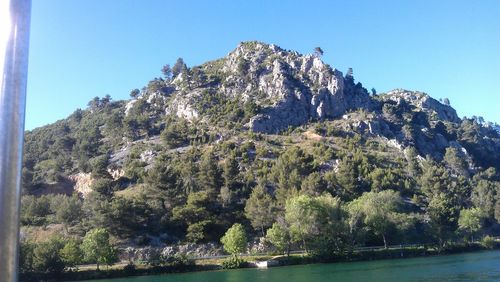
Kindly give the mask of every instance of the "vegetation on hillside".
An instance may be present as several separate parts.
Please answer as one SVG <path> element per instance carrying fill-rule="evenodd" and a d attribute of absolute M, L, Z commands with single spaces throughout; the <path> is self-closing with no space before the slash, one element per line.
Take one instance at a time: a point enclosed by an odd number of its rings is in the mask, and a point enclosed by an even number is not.
<path fill-rule="evenodd" d="M 458 240 L 471 241 L 486 234 L 497 235 L 500 218 L 500 134 L 476 118 L 465 118 L 458 122 L 442 120 L 405 102 L 384 101 L 383 94 L 372 97 L 377 107 L 352 111 L 343 119 L 317 120 L 274 134 L 252 132 L 244 129 L 248 119 L 265 110 L 253 100 L 241 101 L 208 90 L 200 94 L 199 112 L 209 118 L 190 121 L 165 111 L 173 95 L 183 95 L 182 91 L 174 91 L 173 83 L 185 84 L 185 89 L 224 80 L 220 60 L 189 69 L 180 58 L 173 68 L 163 67 L 165 78 L 156 78 L 141 90 L 132 90 L 132 101 L 114 101 L 108 96 L 91 100 L 85 110 L 78 109 L 67 118 L 26 133 L 23 173 L 23 189 L 21 219 L 24 233 L 21 252 L 21 271 L 59 272 L 83 263 L 112 264 L 116 259 L 116 247 L 141 246 L 162 243 L 201 243 L 221 241 L 230 253 L 241 253 L 246 238 L 264 237 L 280 252 L 286 253 L 293 249 L 302 249 L 321 258 L 349 254 L 357 246 L 421 243 L 434 244 L 439 250 Z M 373 121 L 375 116 L 389 126 L 384 133 L 374 134 L 353 125 L 357 121 Z M 75 183 L 83 175 L 89 176 L 88 191 L 75 191 Z M 453 146 L 442 148 L 435 146 L 443 137 Z M 241 68 L 242 76 L 250 80 L 243 61 Z M 391 143 L 390 139 L 403 140 L 403 145 Z"/>

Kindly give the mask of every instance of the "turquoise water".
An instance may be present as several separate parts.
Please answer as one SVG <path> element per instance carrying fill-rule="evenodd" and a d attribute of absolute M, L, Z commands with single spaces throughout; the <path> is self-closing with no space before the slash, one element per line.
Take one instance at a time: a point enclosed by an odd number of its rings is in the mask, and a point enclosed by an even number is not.
<path fill-rule="evenodd" d="M 500 281 L 500 251 L 481 252 L 442 256 L 360 262 L 303 265 L 297 266 L 278 267 L 266 269 L 247 269 L 177 274 L 168 274 L 156 276 L 146 276 L 107 280 L 99 281 L 116 282 L 122 281 L 127 282 L 196 282 L 200 281 L 239 282 L 277 281 L 296 282 L 312 281 L 316 282 L 333 281 L 437 281 Z"/>

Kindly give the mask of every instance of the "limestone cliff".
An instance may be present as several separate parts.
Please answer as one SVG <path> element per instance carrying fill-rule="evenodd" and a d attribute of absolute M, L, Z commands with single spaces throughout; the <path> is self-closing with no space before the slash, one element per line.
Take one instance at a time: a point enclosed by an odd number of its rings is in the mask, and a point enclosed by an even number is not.
<path fill-rule="evenodd" d="M 224 58 L 193 68 L 190 73 L 181 73 L 169 83 L 174 86 L 175 90 L 171 100 L 165 104 L 166 113 L 173 113 L 178 116 L 192 121 L 207 119 L 202 113 L 205 105 L 199 105 L 204 95 L 220 95 L 226 99 L 254 103 L 260 107 L 261 111 L 257 113 L 246 123 L 246 127 L 257 132 L 275 133 L 292 126 L 300 125 L 312 120 L 318 120 L 339 117 L 350 110 L 360 108 L 371 108 L 372 102 L 367 92 L 360 83 L 356 84 L 351 76 L 344 77 L 342 73 L 326 64 L 318 57 L 313 55 L 302 55 L 296 52 L 284 50 L 277 46 L 258 42 L 246 42 L 241 44 Z M 157 95 L 154 93 L 144 95 Z"/>

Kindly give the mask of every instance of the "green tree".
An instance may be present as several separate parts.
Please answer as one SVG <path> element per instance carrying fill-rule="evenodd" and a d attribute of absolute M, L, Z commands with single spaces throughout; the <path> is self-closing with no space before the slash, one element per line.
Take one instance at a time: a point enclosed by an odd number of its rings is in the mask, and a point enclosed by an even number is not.
<path fill-rule="evenodd" d="M 81 219 L 82 213 L 82 201 L 76 193 L 69 197 L 63 197 L 61 201 L 58 201 L 57 205 L 55 205 L 56 210 L 55 211 L 55 215 L 56 221 L 60 222 L 64 224 L 66 228 L 76 223 Z"/>
<path fill-rule="evenodd" d="M 347 217 L 341 201 L 338 197 L 333 197 L 329 194 L 324 194 L 315 198 L 320 208 L 318 215 L 318 220 L 319 224 L 315 227 L 319 229 L 319 235 L 313 240 L 312 249 L 317 256 L 330 257 L 336 254 L 340 254 L 345 251 L 346 243 L 347 226 L 346 221 Z"/>
<path fill-rule="evenodd" d="M 53 237 L 47 241 L 37 244 L 34 249 L 33 254 L 33 270 L 38 272 L 53 273 L 61 273 L 65 267 L 64 263 L 59 254 L 64 245 L 62 241 L 59 237 Z"/>
<path fill-rule="evenodd" d="M 340 200 L 329 195 L 325 195 L 318 197 L 313 197 L 306 195 L 302 195 L 292 198 L 287 201 L 285 208 L 285 219 L 289 227 L 291 238 L 293 242 L 301 242 L 306 252 L 312 251 L 317 254 L 324 255 L 330 255 L 335 251 L 339 251 L 343 248 L 340 243 L 342 241 L 342 234 L 345 229 Z"/>
<path fill-rule="evenodd" d="M 481 209 L 486 217 L 492 219 L 494 218 L 494 214 L 496 199 L 496 195 L 497 191 L 500 191 L 500 183 L 481 179 L 477 183 L 473 189 L 471 199 L 474 206 Z"/>
<path fill-rule="evenodd" d="M 21 273 L 25 273 L 32 272 L 33 270 L 33 266 L 34 250 L 36 246 L 34 243 L 27 241 L 20 241 L 20 246 L 19 267 L 19 272 Z"/>
<path fill-rule="evenodd" d="M 451 168 L 456 174 L 460 174 L 469 177 L 468 166 L 466 162 L 457 149 L 453 147 L 448 147 L 447 149 L 446 147 L 446 152 L 443 160 L 449 168 Z"/>
<path fill-rule="evenodd" d="M 112 233 L 114 235 L 121 238 L 127 238 L 134 235 L 140 230 L 146 231 L 149 226 L 148 223 L 148 217 L 153 218 L 154 214 L 150 214 L 150 210 L 146 203 L 138 198 L 134 199 L 130 199 L 122 197 L 114 197 L 110 203 L 109 214 L 108 213 L 109 222 L 107 226 Z"/>
<path fill-rule="evenodd" d="M 160 136 L 165 145 L 169 148 L 176 148 L 188 144 L 188 127 L 185 121 L 179 120 L 181 121 L 173 121 L 169 122 L 163 131 L 162 131 Z"/>
<path fill-rule="evenodd" d="M 188 69 L 182 58 L 178 58 L 176 61 L 176 62 L 172 68 L 172 77 L 174 78 L 178 76 L 179 74 L 183 73 L 187 73 Z"/>
<path fill-rule="evenodd" d="M 115 110 L 106 121 L 105 123 L 104 130 L 105 135 L 109 138 L 110 144 L 115 145 L 113 146 L 119 145 L 122 140 L 123 136 L 123 125 L 124 113 L 119 110 Z"/>
<path fill-rule="evenodd" d="M 112 179 L 106 178 L 98 178 L 93 181 L 91 187 L 92 190 L 106 197 L 110 198 L 113 194 L 115 187 L 115 185 Z"/>
<path fill-rule="evenodd" d="M 421 190 L 427 198 L 427 205 L 426 212 L 430 220 L 429 225 L 431 228 L 433 236 L 437 239 L 440 249 L 444 247 L 449 238 L 453 235 L 458 226 L 457 225 L 460 210 L 467 202 L 470 189 L 467 182 L 463 176 L 454 177 L 445 169 L 428 160 L 424 164 L 423 174 L 420 178 Z"/>
<path fill-rule="evenodd" d="M 431 198 L 427 208 L 427 213 L 429 217 L 430 221 L 430 226 L 433 233 L 437 238 L 439 244 L 438 246 L 440 249 L 444 247 L 447 241 L 447 240 L 456 229 L 457 225 L 457 217 L 458 215 L 456 209 L 453 204 L 452 200 L 444 193 L 439 193 Z"/>
<path fill-rule="evenodd" d="M 36 164 L 34 168 L 33 181 L 38 183 L 45 182 L 58 182 L 62 180 L 61 173 L 62 168 L 61 165 L 57 160 L 53 159 L 47 159 L 49 160 L 44 160 Z"/>
<path fill-rule="evenodd" d="M 317 58 L 321 58 L 323 56 L 324 52 L 320 47 L 315 47 L 314 50 L 314 56 L 319 57 Z"/>
<path fill-rule="evenodd" d="M 286 252 L 289 257 L 291 246 L 291 238 L 288 229 L 277 223 L 273 223 L 272 227 L 268 229 L 266 234 L 266 238 L 280 253 L 284 253 L 286 250 Z"/>
<path fill-rule="evenodd" d="M 477 173 L 473 178 L 473 188 L 471 198 L 472 202 L 474 206 L 481 209 L 486 219 L 493 220 L 495 217 L 495 207 L 498 197 L 500 197 L 500 182 L 497 181 L 496 170 L 495 168 L 489 168 L 483 172 Z"/>
<path fill-rule="evenodd" d="M 21 183 L 22 181 L 22 186 L 23 194 L 30 194 L 33 192 L 33 188 L 35 187 L 33 180 L 33 171 L 25 166 L 26 165 L 23 165 L 22 172 L 22 178 Z"/>
<path fill-rule="evenodd" d="M 94 228 L 102 228 L 106 227 L 110 225 L 110 204 L 108 199 L 104 196 L 98 193 L 93 191 L 87 195 L 83 203 L 82 207 L 83 215 L 82 220 L 85 225 Z"/>
<path fill-rule="evenodd" d="M 223 170 L 223 176 L 225 184 L 225 185 L 229 186 L 234 185 L 234 183 L 238 181 L 239 171 L 239 164 L 237 160 L 236 156 L 234 153 L 230 153 L 228 157 L 226 159 L 224 163 Z"/>
<path fill-rule="evenodd" d="M 40 225 L 44 224 L 47 220 L 47 215 L 49 215 L 51 211 L 49 198 L 46 196 L 37 197 L 30 195 L 26 195 L 21 198 L 21 223 L 25 225 Z"/>
<path fill-rule="evenodd" d="M 102 142 L 103 137 L 101 132 L 99 123 L 95 122 L 88 121 L 84 123 L 82 121 L 81 125 L 75 133 L 75 144 L 73 147 L 73 154 L 77 161 L 79 166 L 83 171 L 88 172 L 89 170 L 89 159 L 98 155 Z"/>
<path fill-rule="evenodd" d="M 80 244 L 81 243 L 76 240 L 69 240 L 59 252 L 59 254 L 66 267 L 75 267 L 83 262 L 83 253 L 80 248 Z"/>
<path fill-rule="evenodd" d="M 200 192 L 189 193 L 186 205 L 175 207 L 172 211 L 172 219 L 177 222 L 181 223 L 181 225 L 187 225 L 187 231 L 186 238 L 188 241 L 196 243 L 202 241 L 210 239 L 210 237 L 208 233 L 213 222 L 212 212 L 207 209 L 214 206 L 214 202 L 210 199 L 209 194 L 205 191 L 198 191 Z"/>
<path fill-rule="evenodd" d="M 253 190 L 249 198 L 246 202 L 245 209 L 245 215 L 250 221 L 254 229 L 259 229 L 264 237 L 264 228 L 271 226 L 274 220 L 275 209 L 275 205 L 271 196 L 267 193 L 262 185 L 257 185 Z"/>
<path fill-rule="evenodd" d="M 314 173 L 309 174 L 304 180 L 301 185 L 301 189 L 302 193 L 305 193 L 312 196 L 318 196 L 325 191 L 327 184 L 322 177 L 320 173 L 316 172 L 312 172 Z"/>
<path fill-rule="evenodd" d="M 209 197 L 205 191 L 190 193 L 188 196 L 186 204 L 183 206 L 175 207 L 173 210 L 173 219 L 181 221 L 189 224 L 195 222 L 200 219 L 204 219 L 209 217 L 209 214 L 207 210 L 207 207 L 209 203 Z"/>
<path fill-rule="evenodd" d="M 105 229 L 101 228 L 93 229 L 86 233 L 82 243 L 81 248 L 83 252 L 85 260 L 89 262 L 95 262 L 97 266 L 97 270 L 99 271 L 99 264 L 105 264 L 112 265 L 116 258 L 116 252 L 112 245 L 110 244 L 109 239 L 109 233 Z"/>
<path fill-rule="evenodd" d="M 203 190 L 207 192 L 210 199 L 215 200 L 218 194 L 219 190 L 222 185 L 221 181 L 222 179 L 221 175 L 221 171 L 218 165 L 218 161 L 213 151 L 214 150 L 207 150 L 201 157 L 199 168 L 199 171 L 197 176 L 199 185 Z"/>
<path fill-rule="evenodd" d="M 224 236 L 220 240 L 223 245 L 224 249 L 225 250 L 237 258 L 237 254 L 245 252 L 247 245 L 247 239 L 245 231 L 242 225 L 238 223 L 236 223 L 227 230 Z"/>
<path fill-rule="evenodd" d="M 97 96 L 96 96 L 91 100 L 87 103 L 87 105 L 88 107 L 95 110 L 96 109 L 100 107 L 101 105 L 100 98 Z"/>
<path fill-rule="evenodd" d="M 186 238 L 189 242 L 196 242 L 194 243 L 200 242 L 207 239 L 208 235 L 206 234 L 209 232 L 210 228 L 213 224 L 213 220 L 200 220 L 202 221 L 197 221 L 190 224 L 189 225 L 187 229 Z"/>
<path fill-rule="evenodd" d="M 245 57 L 240 57 L 238 60 L 237 67 L 238 73 L 242 76 L 246 76 L 250 67 L 250 61 L 244 58 Z"/>
<path fill-rule="evenodd" d="M 348 214 L 347 222 L 348 234 L 348 244 L 352 251 L 356 244 L 363 242 L 366 231 L 364 227 L 364 216 L 361 205 L 362 203 L 359 201 L 355 202 L 353 201 L 344 207 Z"/>
<path fill-rule="evenodd" d="M 109 171 L 108 173 L 107 168 L 109 161 L 109 156 L 106 154 L 104 154 L 93 158 L 89 160 L 91 169 L 92 177 L 97 178 L 110 178 Z"/>
<path fill-rule="evenodd" d="M 410 176 L 414 177 L 418 177 L 422 172 L 420 165 L 418 161 L 418 154 L 415 148 L 413 147 L 409 147 L 409 148 L 405 150 L 405 154 L 407 162 L 407 171 Z"/>
<path fill-rule="evenodd" d="M 163 66 L 161 70 L 162 74 L 164 75 L 165 79 L 170 80 L 172 77 L 172 70 L 169 64 L 167 64 Z"/>
<path fill-rule="evenodd" d="M 472 208 L 468 209 L 461 209 L 460 214 L 458 221 L 458 225 L 460 230 L 464 231 L 468 237 L 470 236 L 472 242 L 474 239 L 474 234 L 481 229 L 484 216 L 482 212 L 479 208 Z"/>
<path fill-rule="evenodd" d="M 355 150 L 354 154 L 345 156 L 340 162 L 335 177 L 335 186 L 339 186 L 338 193 L 343 199 L 350 200 L 355 198 L 365 191 L 368 185 L 366 180 L 369 176 L 370 169 L 368 160 L 361 150 Z"/>
<path fill-rule="evenodd" d="M 161 201 L 163 201 L 165 205 L 170 207 L 179 205 L 184 200 L 187 195 L 182 189 L 182 181 L 180 178 L 177 170 L 173 163 L 172 159 L 164 155 L 159 155 L 156 159 L 153 167 L 148 170 L 145 182 L 149 185 L 150 194 Z"/>
<path fill-rule="evenodd" d="M 220 196 L 224 206 L 233 203 L 236 199 L 238 195 L 236 190 L 239 184 L 238 182 L 239 172 L 239 164 L 235 156 L 232 152 L 226 159 L 223 166 L 223 171 L 222 175 L 224 180 L 224 184 L 220 192 Z"/>
<path fill-rule="evenodd" d="M 287 200 L 285 208 L 285 221 L 289 224 L 290 228 L 290 234 L 293 242 L 301 241 L 306 252 L 308 251 L 306 242 L 313 236 L 317 235 L 315 231 L 312 227 L 316 224 L 316 212 L 318 209 L 317 204 L 312 197 L 305 195 L 301 195 Z"/>
<path fill-rule="evenodd" d="M 135 98 L 140 94 L 140 90 L 138 89 L 133 89 L 132 91 L 131 89 L 130 96 L 131 98 Z"/>
<path fill-rule="evenodd" d="M 276 197 L 279 205 L 284 206 L 287 199 L 291 197 L 296 196 L 301 186 L 302 179 L 311 173 L 314 167 L 313 162 L 313 157 L 305 152 L 300 147 L 292 146 L 294 147 L 287 148 L 278 158 L 271 170 L 271 179 L 277 184 Z"/>
<path fill-rule="evenodd" d="M 349 204 L 349 211 L 352 216 L 357 216 L 361 215 L 364 225 L 377 236 L 381 236 L 383 240 L 385 249 L 387 246 L 387 241 L 386 239 L 387 233 L 390 227 L 395 225 L 399 208 L 402 203 L 401 197 L 400 197 L 398 192 L 388 190 L 378 192 L 369 192 L 365 193 L 360 197 L 356 199 Z"/>
<path fill-rule="evenodd" d="M 371 183 L 371 191 L 377 192 L 390 189 L 395 190 L 399 189 L 404 186 L 402 178 L 397 174 L 395 170 L 389 169 L 376 168 L 370 173 Z"/>

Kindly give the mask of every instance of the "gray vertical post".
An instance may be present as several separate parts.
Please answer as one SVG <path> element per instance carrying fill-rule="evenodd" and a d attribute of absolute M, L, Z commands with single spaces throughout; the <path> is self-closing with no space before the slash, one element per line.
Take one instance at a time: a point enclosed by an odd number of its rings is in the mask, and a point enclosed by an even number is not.
<path fill-rule="evenodd" d="M 24 120 L 26 93 L 30 19 L 31 7 L 31 0 L 0 0 L 0 67 L 1 75 L 0 80 L 1 84 L 0 105 L 0 281 L 4 282 L 17 281 L 19 221 L 20 188 L 24 125 Z"/>

